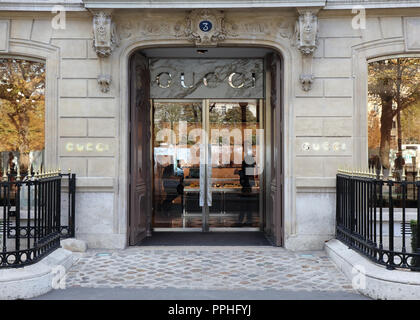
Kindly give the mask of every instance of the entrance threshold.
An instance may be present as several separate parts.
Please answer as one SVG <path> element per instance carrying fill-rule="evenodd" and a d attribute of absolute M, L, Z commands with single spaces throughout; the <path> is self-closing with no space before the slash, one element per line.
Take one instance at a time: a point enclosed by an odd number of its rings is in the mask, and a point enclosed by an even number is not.
<path fill-rule="evenodd" d="M 152 237 L 148 237 L 138 244 L 142 246 L 271 246 L 272 244 L 268 241 L 263 232 L 248 231 L 228 232 L 221 232 L 217 231 L 209 232 L 199 232 L 195 231 L 185 232 L 164 232 L 154 232 Z"/>
<path fill-rule="evenodd" d="M 209 232 L 257 232 L 261 229 L 257 227 L 217 227 L 213 228 L 209 228 Z M 203 228 L 154 228 L 154 232 L 201 232 Z"/>

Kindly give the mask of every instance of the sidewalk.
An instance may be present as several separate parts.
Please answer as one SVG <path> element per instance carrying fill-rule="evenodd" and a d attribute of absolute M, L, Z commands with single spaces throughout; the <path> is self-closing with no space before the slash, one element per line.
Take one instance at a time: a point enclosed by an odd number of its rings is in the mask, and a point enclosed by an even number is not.
<path fill-rule="evenodd" d="M 108 250 L 90 250 L 81 256 L 75 265 L 67 273 L 66 288 L 100 288 L 137 289 L 169 289 L 212 290 L 267 291 L 298 292 L 311 291 L 331 294 L 337 292 L 348 294 L 356 294 L 350 283 L 328 258 L 324 251 L 294 252 L 280 248 L 268 246 L 248 247 L 173 247 L 158 246 L 160 247 L 132 247 L 125 250 L 112 251 Z"/>
<path fill-rule="evenodd" d="M 180 289 L 169 288 L 165 289 L 144 289 L 108 288 L 81 288 L 72 287 L 64 290 L 54 290 L 42 296 L 35 298 L 35 300 L 344 300 L 367 300 L 368 298 L 356 293 L 328 291 L 298 291 L 276 290 L 271 289 L 263 290 L 202 290 Z"/>

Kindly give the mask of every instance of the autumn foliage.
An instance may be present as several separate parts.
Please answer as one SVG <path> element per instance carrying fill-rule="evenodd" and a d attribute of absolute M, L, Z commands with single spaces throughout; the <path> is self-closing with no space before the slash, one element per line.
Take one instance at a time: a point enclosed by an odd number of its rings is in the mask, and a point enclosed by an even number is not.
<path fill-rule="evenodd" d="M 411 143 L 420 144 L 419 137 L 420 128 L 418 119 L 420 104 L 420 58 L 395 58 L 371 62 L 369 65 L 368 91 L 369 89 L 368 113 L 369 149 L 374 149 L 379 148 L 379 154 L 382 165 L 386 168 L 390 168 L 390 150 L 395 148 L 401 152 L 402 143 Z M 395 121 L 396 134 L 392 135 L 393 125 Z M 392 140 L 394 135 L 397 141 Z"/>
<path fill-rule="evenodd" d="M 30 151 L 44 150 L 45 138 L 45 67 L 44 63 L 19 59 L 0 59 L 0 151 L 19 151 L 21 158 L 26 158 Z"/>

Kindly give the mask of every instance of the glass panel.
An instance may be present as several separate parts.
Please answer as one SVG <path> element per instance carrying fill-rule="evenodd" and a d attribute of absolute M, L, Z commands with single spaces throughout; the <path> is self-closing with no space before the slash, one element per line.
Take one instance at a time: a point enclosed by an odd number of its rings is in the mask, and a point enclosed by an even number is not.
<path fill-rule="evenodd" d="M 152 224 L 153 228 L 202 228 L 202 208 L 199 204 L 200 190 L 199 180 L 200 176 L 200 146 L 202 131 L 202 102 L 154 102 L 153 125 L 154 194 L 153 201 L 154 214 Z"/>
<path fill-rule="evenodd" d="M 260 128 L 259 109 L 257 101 L 253 100 L 245 102 L 210 102 L 209 111 L 209 123 L 211 152 L 212 204 L 209 210 L 209 227 L 259 227 L 260 219 L 259 211 L 261 162 L 262 132 Z"/>
<path fill-rule="evenodd" d="M 17 173 L 17 168 L 19 165 L 20 173 L 23 176 L 27 174 L 29 166 L 37 170 L 44 166 L 45 132 L 45 63 L 30 61 L 22 59 L 2 58 L 0 62 L 0 172 L 1 176 L 6 171 L 10 172 L 12 180 Z"/>
<path fill-rule="evenodd" d="M 420 58 L 401 57 L 374 61 L 368 65 L 368 157 L 369 167 L 379 175 L 382 169 L 384 177 L 392 176 L 398 182 L 404 179 L 411 182 L 415 181 L 420 167 L 420 71 Z M 401 200 L 403 196 L 401 185 L 397 184 L 391 191 L 395 207 L 401 207 Z M 406 206 L 416 208 L 416 196 L 413 184 L 408 184 Z M 387 195 L 387 186 L 384 191 Z M 385 197 L 385 201 L 390 200 Z"/>

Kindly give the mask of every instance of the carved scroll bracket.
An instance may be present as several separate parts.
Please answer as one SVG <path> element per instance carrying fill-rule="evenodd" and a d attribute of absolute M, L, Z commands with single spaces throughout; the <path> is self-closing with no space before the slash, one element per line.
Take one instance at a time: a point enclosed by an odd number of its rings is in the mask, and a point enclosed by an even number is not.
<path fill-rule="evenodd" d="M 299 16 L 295 26 L 295 45 L 302 55 L 302 71 L 300 75 L 300 82 L 304 91 L 308 91 L 311 89 L 314 79 L 314 74 L 312 73 L 313 55 L 318 46 L 318 19 L 317 15 L 320 9 L 321 8 L 298 8 Z"/>
<path fill-rule="evenodd" d="M 120 41 L 117 33 L 115 24 L 112 20 L 112 10 L 101 10 L 99 11 L 92 11 L 93 17 L 93 44 L 95 51 L 99 57 L 106 57 L 110 56 L 115 47 L 119 46 Z"/>
<path fill-rule="evenodd" d="M 93 46 L 95 51 L 99 58 L 101 72 L 98 76 L 98 84 L 100 85 L 101 91 L 105 93 L 108 92 L 111 82 L 111 68 L 109 58 L 113 51 L 119 44 L 120 41 L 117 33 L 115 24 L 112 20 L 112 10 L 92 10 L 93 18 Z"/>

